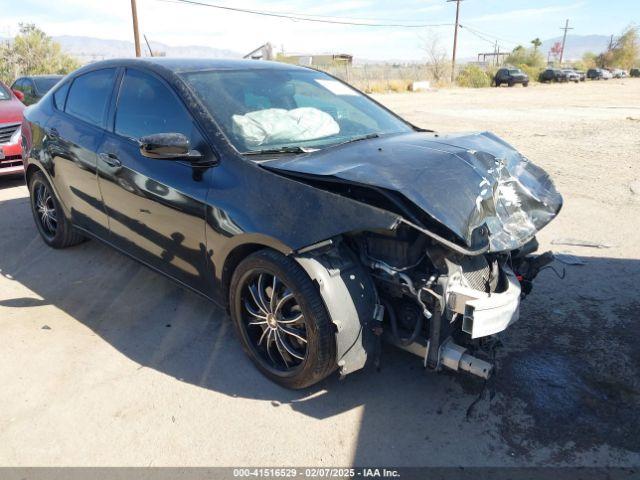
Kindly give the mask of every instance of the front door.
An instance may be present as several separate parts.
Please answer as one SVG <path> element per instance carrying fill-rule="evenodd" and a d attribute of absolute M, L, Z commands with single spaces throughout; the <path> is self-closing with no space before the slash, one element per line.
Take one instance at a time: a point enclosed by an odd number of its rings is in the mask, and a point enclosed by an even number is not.
<path fill-rule="evenodd" d="M 197 290 L 206 292 L 211 283 L 212 273 L 207 263 L 205 236 L 205 206 L 209 169 L 203 173 L 186 161 L 152 159 L 142 156 L 137 139 L 151 134 L 164 133 L 181 133 L 190 138 L 192 146 L 207 157 L 211 152 L 197 129 L 191 116 L 170 87 L 161 79 L 150 73 L 128 67 L 122 78 L 111 132 L 107 132 L 98 151 L 99 184 L 109 218 L 111 242 L 140 260 Z"/>

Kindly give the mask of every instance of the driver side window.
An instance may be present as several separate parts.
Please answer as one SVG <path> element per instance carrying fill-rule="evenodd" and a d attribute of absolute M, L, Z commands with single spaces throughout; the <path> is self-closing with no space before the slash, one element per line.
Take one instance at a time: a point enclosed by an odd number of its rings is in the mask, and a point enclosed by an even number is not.
<path fill-rule="evenodd" d="M 161 81 L 153 76 L 134 69 L 127 69 L 121 86 L 115 120 L 115 133 L 129 138 L 138 139 L 147 135 L 162 133 L 182 133 L 193 141 L 193 122 L 191 117 L 174 93 Z"/>

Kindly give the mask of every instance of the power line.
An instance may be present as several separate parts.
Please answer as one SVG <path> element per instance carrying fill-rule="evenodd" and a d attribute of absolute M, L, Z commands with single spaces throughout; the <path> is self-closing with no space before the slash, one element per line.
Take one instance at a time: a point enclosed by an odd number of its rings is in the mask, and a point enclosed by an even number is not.
<path fill-rule="evenodd" d="M 316 15 L 308 15 L 300 13 L 289 13 L 238 8 L 203 2 L 195 0 L 156 0 L 173 3 L 192 5 L 242 13 L 301 21 L 331 24 L 372 27 L 416 28 L 440 27 L 453 25 L 449 23 L 428 24 L 381 23 L 359 22 L 345 19 L 340 20 L 335 16 L 336 20 L 330 20 L 331 17 L 323 17 Z"/>
<path fill-rule="evenodd" d="M 462 28 L 466 30 L 471 34 L 477 38 L 486 42 L 492 45 L 494 45 L 496 40 L 487 37 L 482 34 L 475 31 L 474 30 L 460 24 L 460 28 Z"/>
<path fill-rule="evenodd" d="M 494 35 L 487 32 L 484 32 L 479 30 L 474 27 L 471 27 L 467 24 L 462 25 L 461 23 L 460 28 L 465 28 L 470 31 L 472 31 L 478 34 L 483 35 L 502 42 L 509 43 L 516 45 L 522 44 L 520 42 L 513 40 L 502 38 Z"/>

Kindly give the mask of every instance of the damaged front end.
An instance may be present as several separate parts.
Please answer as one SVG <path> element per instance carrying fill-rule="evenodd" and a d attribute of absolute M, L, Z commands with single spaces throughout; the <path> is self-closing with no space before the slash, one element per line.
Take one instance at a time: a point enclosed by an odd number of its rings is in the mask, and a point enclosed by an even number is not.
<path fill-rule="evenodd" d="M 439 136 L 435 134 L 411 133 L 372 140 L 357 147 L 347 146 L 265 163 L 265 167 L 322 189 L 395 213 L 398 217 L 393 229 L 350 232 L 299 251 L 298 260 L 317 283 L 337 329 L 338 363 L 344 375 L 362 367 L 369 358 L 379 362 L 380 343 L 382 339 L 421 356 L 427 368 L 465 371 L 487 379 L 493 366 L 476 355 L 494 334 L 501 332 L 518 319 L 520 300 L 530 292 L 533 278 L 554 257 L 549 253 L 537 256 L 535 234 L 557 215 L 563 201 L 547 174 L 499 138 L 489 133 L 458 136 Z"/>
<path fill-rule="evenodd" d="M 362 232 L 343 235 L 298 254 L 296 258 L 317 285 L 336 328 L 337 362 L 343 376 L 361 368 L 368 363 L 380 364 L 381 341 L 386 341 L 421 357 L 425 367 L 436 370 L 445 368 L 467 372 L 485 379 L 490 376 L 493 366 L 489 362 L 478 357 L 477 352 L 487 351 L 492 336 L 504 330 L 518 319 L 520 301 L 527 293 L 536 274 L 552 257 L 547 254 L 536 256 L 532 254 L 538 246 L 534 239 L 517 252 L 487 253 L 471 256 L 455 252 L 408 225 L 401 224 L 394 231 Z M 526 267 L 526 277 L 519 272 L 521 267 Z"/>
<path fill-rule="evenodd" d="M 522 262 L 534 262 L 534 256 L 515 257 L 508 253 L 487 253 L 474 256 L 464 255 L 437 244 L 422 234 L 400 229 L 391 236 L 370 234 L 357 235 L 353 238 L 364 262 L 368 265 L 373 276 L 384 312 L 382 323 L 371 330 L 381 332 L 385 340 L 422 357 L 425 366 L 436 370 L 443 368 L 464 371 L 488 379 L 493 365 L 473 355 L 485 347 L 491 336 L 503 331 L 519 318 L 519 304 L 524 295 L 521 275 L 516 273 Z M 536 250 L 536 243 L 533 239 L 527 247 L 527 251 Z"/>

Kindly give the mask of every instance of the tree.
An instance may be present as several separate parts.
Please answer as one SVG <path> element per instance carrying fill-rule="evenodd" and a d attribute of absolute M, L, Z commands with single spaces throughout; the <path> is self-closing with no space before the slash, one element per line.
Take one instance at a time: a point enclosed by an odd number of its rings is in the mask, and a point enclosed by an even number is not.
<path fill-rule="evenodd" d="M 583 69 L 587 69 L 594 68 L 598 65 L 597 64 L 598 55 L 592 52 L 587 52 L 583 54 L 581 62 Z"/>
<path fill-rule="evenodd" d="M 422 39 L 422 48 L 427 57 L 427 66 L 435 83 L 445 80 L 449 72 L 449 61 L 446 50 L 441 46 L 441 38 L 436 34 L 430 32 L 426 37 Z"/>
<path fill-rule="evenodd" d="M 538 48 L 542 45 L 542 41 L 537 37 L 531 41 L 534 47 L 534 51 L 537 52 Z"/>
<path fill-rule="evenodd" d="M 77 60 L 63 52 L 59 43 L 55 42 L 41 30 L 33 24 L 20 24 L 20 32 L 13 40 L 0 46 L 0 79 L 6 83 L 11 83 L 16 77 L 24 75 L 53 74 L 65 74 L 76 69 L 81 65 Z"/>
<path fill-rule="evenodd" d="M 637 27 L 633 26 L 628 26 L 614 44 L 611 50 L 611 57 L 612 66 L 626 69 L 630 69 L 636 66 L 636 62 L 640 61 L 640 45 L 638 31 Z"/>
<path fill-rule="evenodd" d="M 615 40 L 610 42 L 608 49 L 597 56 L 596 62 L 599 67 L 604 68 L 621 67 L 627 69 L 634 67 L 640 59 L 640 45 L 638 31 L 637 27 L 631 25 L 624 30 L 620 37 Z"/>
<path fill-rule="evenodd" d="M 507 64 L 520 66 L 524 65 L 537 68 L 544 66 L 545 63 L 544 58 L 536 49 L 526 49 L 519 44 L 506 59 Z"/>

